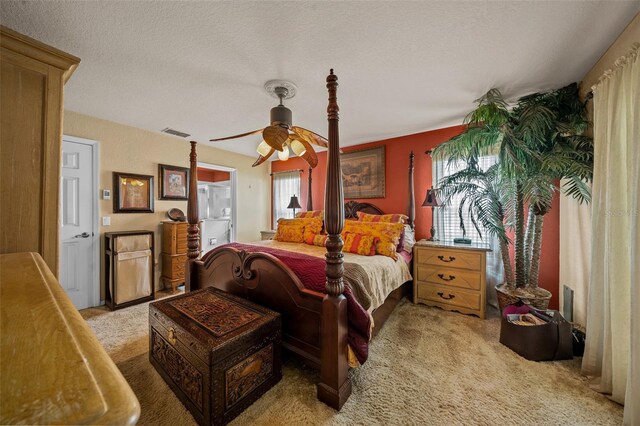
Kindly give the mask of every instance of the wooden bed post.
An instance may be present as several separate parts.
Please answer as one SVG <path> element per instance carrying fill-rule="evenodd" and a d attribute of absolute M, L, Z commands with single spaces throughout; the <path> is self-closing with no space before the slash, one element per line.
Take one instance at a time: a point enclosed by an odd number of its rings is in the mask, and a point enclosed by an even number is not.
<path fill-rule="evenodd" d="M 411 150 L 409 158 L 409 188 L 408 213 L 408 225 L 410 225 L 412 229 L 415 229 L 415 205 L 414 182 L 414 158 L 415 156 L 413 150 Z"/>
<path fill-rule="evenodd" d="M 312 170 L 311 166 L 308 170 L 309 173 L 308 178 L 308 194 L 306 207 L 307 211 L 311 211 L 313 210 L 312 191 Z"/>
<path fill-rule="evenodd" d="M 328 235 L 326 246 L 326 294 L 323 300 L 320 344 L 321 350 L 321 380 L 317 387 L 317 398 L 338 411 L 351 394 L 351 382 L 348 374 L 347 343 L 347 301 L 344 295 L 342 242 L 341 233 L 344 223 L 344 202 L 339 149 L 338 107 L 336 94 L 338 83 L 332 68 L 326 80 L 329 94 L 328 115 L 328 152 L 325 197 L 325 225 Z"/>
<path fill-rule="evenodd" d="M 191 275 L 196 271 L 192 264 L 200 256 L 199 246 L 200 239 L 197 194 L 197 157 L 196 148 L 197 142 L 191 140 L 190 163 L 190 169 L 189 190 L 187 212 L 188 225 L 187 232 L 187 242 L 188 254 L 187 263 L 185 266 L 185 292 L 191 291 L 191 281 L 195 278 Z"/>

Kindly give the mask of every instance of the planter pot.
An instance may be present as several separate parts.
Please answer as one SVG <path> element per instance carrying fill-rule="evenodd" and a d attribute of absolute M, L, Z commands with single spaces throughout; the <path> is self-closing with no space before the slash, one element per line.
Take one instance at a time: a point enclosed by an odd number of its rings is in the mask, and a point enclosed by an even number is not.
<path fill-rule="evenodd" d="M 516 303 L 520 300 L 525 303 L 539 309 L 548 309 L 549 302 L 552 296 L 550 292 L 541 288 L 529 289 L 523 288 L 507 289 L 504 284 L 495 287 L 497 295 L 500 312 L 502 313 L 505 307 L 508 305 Z"/>

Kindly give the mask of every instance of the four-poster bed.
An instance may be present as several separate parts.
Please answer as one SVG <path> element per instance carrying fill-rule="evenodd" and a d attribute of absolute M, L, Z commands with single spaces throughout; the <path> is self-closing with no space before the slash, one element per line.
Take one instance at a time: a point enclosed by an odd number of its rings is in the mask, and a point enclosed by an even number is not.
<path fill-rule="evenodd" d="M 372 204 L 353 201 L 344 204 L 340 162 L 339 134 L 338 129 L 337 78 L 332 69 L 326 81 L 329 94 L 328 115 L 328 149 L 324 223 L 327 234 L 325 261 L 325 272 L 326 278 L 324 292 L 314 291 L 306 288 L 296 274 L 276 257 L 268 253 L 247 251 L 223 246 L 209 252 L 199 259 L 198 243 L 199 239 L 197 204 L 197 165 L 196 142 L 191 142 L 190 164 L 191 174 L 188 204 L 188 256 L 186 276 L 186 290 L 190 291 L 212 286 L 253 301 L 281 313 L 283 326 L 283 346 L 313 367 L 320 369 L 320 382 L 317 387 L 318 398 L 329 406 L 339 410 L 351 394 L 351 382 L 348 375 L 348 331 L 347 300 L 345 296 L 342 232 L 345 218 L 356 218 L 357 212 L 380 214 L 384 213 Z M 375 326 L 372 335 L 377 333 L 400 300 L 411 291 L 411 281 L 407 281 L 391 292 L 382 305 L 378 306 L 371 314 Z M 413 228 L 415 213 L 413 186 L 413 152 L 409 160 L 409 187 L 408 224 Z M 310 172 L 307 207 L 312 208 Z"/>

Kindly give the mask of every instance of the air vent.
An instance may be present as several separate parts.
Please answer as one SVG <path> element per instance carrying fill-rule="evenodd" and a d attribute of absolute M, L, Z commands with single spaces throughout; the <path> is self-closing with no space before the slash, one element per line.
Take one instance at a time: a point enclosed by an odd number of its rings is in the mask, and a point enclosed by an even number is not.
<path fill-rule="evenodd" d="M 165 133 L 184 138 L 191 136 L 190 134 L 183 132 L 167 127 L 160 131 L 164 133 Z"/>

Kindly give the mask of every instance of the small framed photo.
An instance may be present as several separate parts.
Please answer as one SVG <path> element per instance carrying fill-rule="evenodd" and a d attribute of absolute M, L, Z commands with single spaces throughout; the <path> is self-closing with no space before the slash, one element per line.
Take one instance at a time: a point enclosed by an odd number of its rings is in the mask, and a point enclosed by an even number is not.
<path fill-rule="evenodd" d="M 153 176 L 118 172 L 113 172 L 113 189 L 114 193 L 113 200 L 113 209 L 114 213 L 150 213 L 154 212 L 154 207 L 153 203 L 154 199 L 153 180 Z"/>
<path fill-rule="evenodd" d="M 188 196 L 188 190 L 190 171 L 188 168 L 159 164 L 159 176 L 160 180 L 159 193 L 159 199 L 164 200 L 187 200 Z"/>

